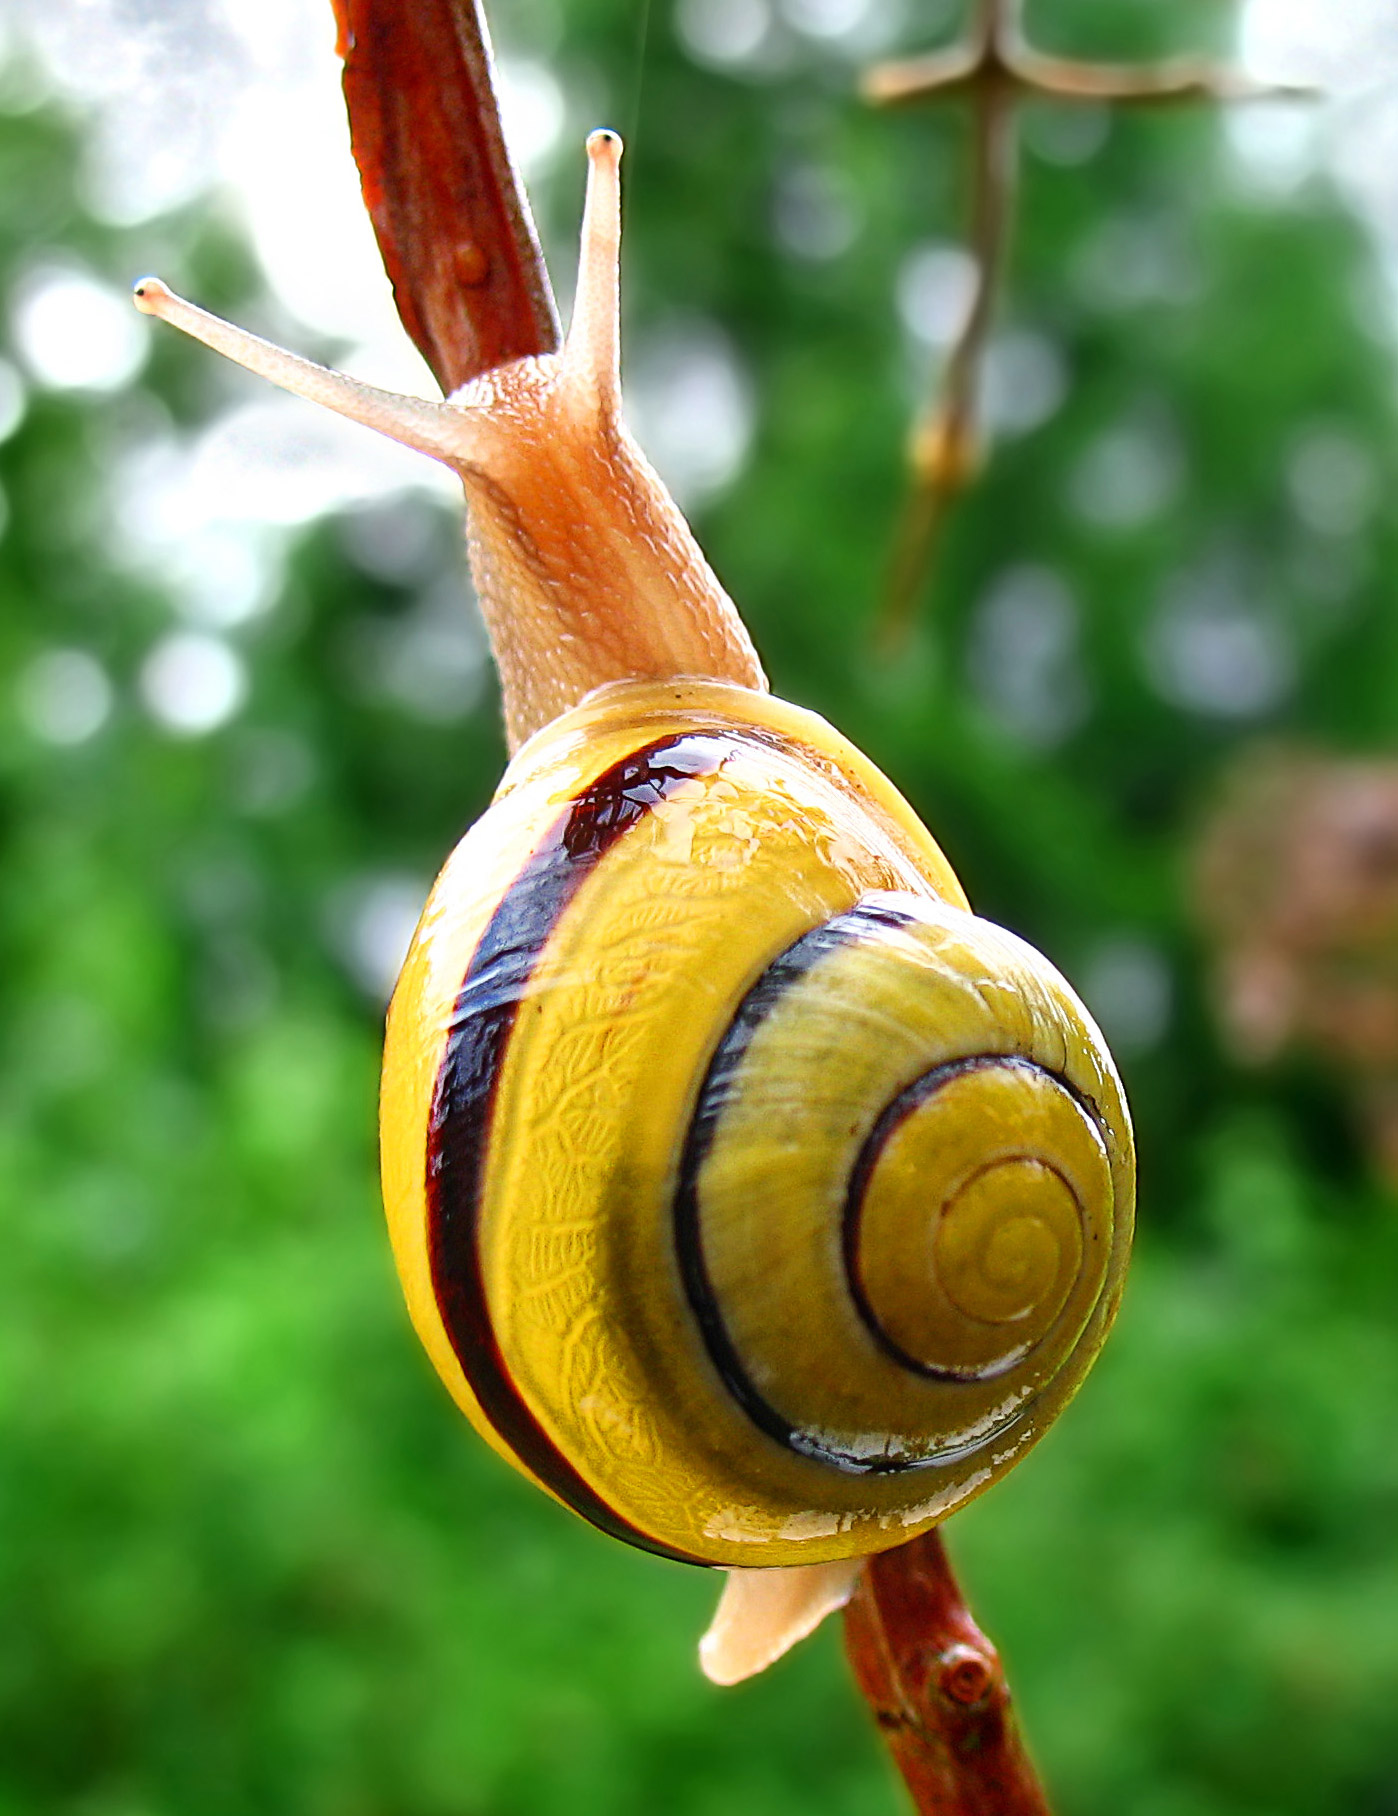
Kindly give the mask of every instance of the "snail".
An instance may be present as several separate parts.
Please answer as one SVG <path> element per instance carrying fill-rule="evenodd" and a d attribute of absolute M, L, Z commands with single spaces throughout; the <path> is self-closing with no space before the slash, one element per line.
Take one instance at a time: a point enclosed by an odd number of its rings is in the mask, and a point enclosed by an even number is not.
<path fill-rule="evenodd" d="M 1130 1121 L 1112 1059 L 1088 1013 L 1051 965 L 1016 937 L 972 914 L 950 865 L 893 784 L 822 719 L 772 696 L 740 618 L 621 419 L 618 357 L 619 139 L 593 133 L 574 316 L 563 352 L 522 360 L 475 379 L 443 403 L 391 396 L 291 356 L 183 302 L 152 278 L 136 286 L 137 303 L 276 382 L 445 461 L 467 491 L 473 573 L 499 668 L 511 760 L 492 804 L 452 853 L 428 900 L 389 1010 L 382 1093 L 382 1171 L 391 1240 L 412 1320 L 445 1385 L 487 1442 L 552 1495 L 608 1533 L 664 1556 L 732 1571 L 704 1664 L 726 1682 L 765 1662 L 847 1594 L 862 1559 L 926 1531 L 999 1477 L 1033 1444 L 1079 1385 L 1115 1315 L 1130 1243 L 1135 1175 Z"/>

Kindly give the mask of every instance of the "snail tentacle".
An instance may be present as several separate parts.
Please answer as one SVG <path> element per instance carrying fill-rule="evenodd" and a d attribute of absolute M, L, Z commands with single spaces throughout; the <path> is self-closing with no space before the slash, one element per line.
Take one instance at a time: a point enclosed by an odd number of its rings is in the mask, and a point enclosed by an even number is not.
<path fill-rule="evenodd" d="M 165 321 L 246 369 L 292 393 L 456 468 L 472 457 L 470 415 L 454 406 L 384 390 L 281 348 L 176 295 L 159 277 L 144 277 L 133 288 L 133 300 L 139 311 Z"/>
<path fill-rule="evenodd" d="M 587 140 L 588 174 L 582 227 L 578 279 L 572 316 L 563 356 L 565 373 L 570 384 L 589 389 L 597 406 L 614 414 L 620 403 L 619 295 L 621 140 L 616 133 L 606 129 L 593 132 Z"/>
<path fill-rule="evenodd" d="M 176 297 L 156 278 L 138 284 L 135 303 L 269 380 L 444 462 L 458 474 L 467 493 L 472 571 L 501 681 L 507 737 L 511 750 L 596 688 L 617 681 L 702 677 L 765 690 L 766 680 L 748 632 L 670 495 L 622 420 L 618 372 L 618 282 L 621 141 L 615 133 L 597 132 L 589 140 L 589 182 L 574 319 L 563 353 L 526 358 L 481 375 L 440 403 L 388 393 L 290 354 Z"/>

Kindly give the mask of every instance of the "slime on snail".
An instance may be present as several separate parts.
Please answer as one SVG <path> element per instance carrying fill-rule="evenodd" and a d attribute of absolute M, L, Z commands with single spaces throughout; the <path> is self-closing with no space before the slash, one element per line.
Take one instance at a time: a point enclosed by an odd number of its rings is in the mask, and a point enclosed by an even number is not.
<path fill-rule="evenodd" d="M 553 1496 L 614 1536 L 663 1555 L 734 1572 L 704 1655 L 709 1674 L 729 1682 L 766 1662 L 847 1595 L 858 1561 L 937 1524 L 1023 1456 L 1079 1386 L 1115 1315 L 1129 1249 L 1134 1201 L 1133 1139 L 1120 1083 L 1100 1033 L 1064 979 L 1023 941 L 973 914 L 945 857 L 891 782 L 820 717 L 772 697 L 741 619 L 621 419 L 617 319 L 620 140 L 593 134 L 575 314 L 564 349 L 489 372 L 438 404 L 377 391 L 256 340 L 144 279 L 136 303 L 280 384 L 439 458 L 462 477 L 472 569 L 499 670 L 511 760 L 492 804 L 449 857 L 426 905 L 388 1014 L 381 1110 L 382 1181 L 393 1248 L 413 1324 L 448 1390 L 488 1443 Z"/>

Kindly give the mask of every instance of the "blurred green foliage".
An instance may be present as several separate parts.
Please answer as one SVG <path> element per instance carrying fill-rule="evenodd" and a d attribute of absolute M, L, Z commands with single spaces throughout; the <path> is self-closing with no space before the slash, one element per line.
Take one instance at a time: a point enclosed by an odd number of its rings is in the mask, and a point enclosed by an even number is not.
<path fill-rule="evenodd" d="M 927 622 L 895 665 L 871 655 L 870 623 L 888 545 L 907 417 L 928 363 L 900 326 L 895 299 L 915 247 L 956 237 L 963 133 L 955 112 L 877 119 L 851 102 L 849 60 L 791 29 L 784 61 L 721 72 L 688 56 L 669 14 L 604 0 L 539 1 L 495 22 L 505 47 L 546 52 L 581 109 L 630 129 L 626 298 L 631 351 L 716 323 L 751 379 L 757 433 L 740 479 L 698 511 L 699 533 L 748 617 L 778 690 L 821 710 L 868 749 L 926 813 L 981 908 L 1027 935 L 1088 990 L 1116 1037 L 1140 1127 L 1143 1235 L 1119 1330 L 1073 1411 L 1016 1474 L 955 1522 L 950 1541 L 981 1619 L 1003 1645 L 1033 1744 L 1067 1816 L 1237 1816 L 1398 1810 L 1398 1214 L 1371 1177 L 1335 1081 L 1303 1063 L 1245 1075 L 1219 1049 L 1188 904 L 1187 852 L 1222 765 L 1259 734 L 1384 750 L 1398 725 L 1398 485 L 1393 356 L 1366 239 L 1319 179 L 1285 192 L 1242 180 L 1218 119 L 1199 111 L 1090 121 L 1091 158 L 1057 115 L 1033 113 L 1005 326 L 1012 393 L 1063 378 L 1040 421 L 1011 423 L 945 542 Z M 34 387 L 0 458 L 9 522 L 0 546 L 0 1172 L 7 1259 L 0 1281 L 0 1813 L 76 1816 L 512 1816 L 525 1812 L 894 1812 L 901 1796 L 845 1680 L 833 1629 L 747 1689 L 715 1692 L 692 1664 L 714 1580 L 612 1545 L 520 1483 L 473 1439 L 430 1374 L 403 1317 L 375 1197 L 374 1096 L 380 1013 L 353 940 L 382 888 L 429 875 L 491 790 L 503 757 L 489 685 L 430 715 L 374 679 L 419 630 L 423 590 L 458 562 L 449 513 L 416 494 L 300 533 L 275 605 L 225 633 L 252 677 L 246 704 L 207 736 L 176 736 L 142 704 L 151 653 L 177 627 L 172 591 L 121 554 L 118 474 L 144 438 L 197 427 L 253 391 L 199 350 L 161 335 L 140 378 L 109 394 Z M 78 126 L 11 96 L 0 116 L 0 256 L 8 295 L 59 246 L 117 287 L 149 267 L 244 321 L 268 317 L 257 273 L 231 233 L 201 211 L 121 230 L 85 215 L 75 186 Z M 1207 44 L 1224 26 L 1217 6 L 1062 0 L 1040 9 L 1054 48 L 1132 56 Z M 547 239 L 570 259 L 582 170 L 571 149 L 537 195 Z M 1326 450 L 1369 489 L 1327 517 Z"/>

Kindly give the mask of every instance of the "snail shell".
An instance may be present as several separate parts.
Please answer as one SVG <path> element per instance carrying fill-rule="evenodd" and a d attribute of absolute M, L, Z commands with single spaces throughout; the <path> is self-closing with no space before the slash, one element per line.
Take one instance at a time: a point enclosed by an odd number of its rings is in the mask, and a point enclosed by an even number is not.
<path fill-rule="evenodd" d="M 416 1328 L 452 1394 L 490 1443 L 557 1497 L 615 1536 L 675 1558 L 710 1564 L 806 1564 L 865 1554 L 915 1535 L 996 1479 L 1037 1438 L 1083 1378 L 1115 1308 L 1130 1240 L 1133 1156 L 1122 1092 L 1100 1034 L 1059 974 L 1017 938 L 972 915 L 942 853 L 882 775 L 817 716 L 750 690 L 697 682 L 606 687 L 532 739 L 515 758 L 490 809 L 459 844 L 432 893 L 389 1014 L 382 1121 L 385 1195 L 396 1256 Z"/>

